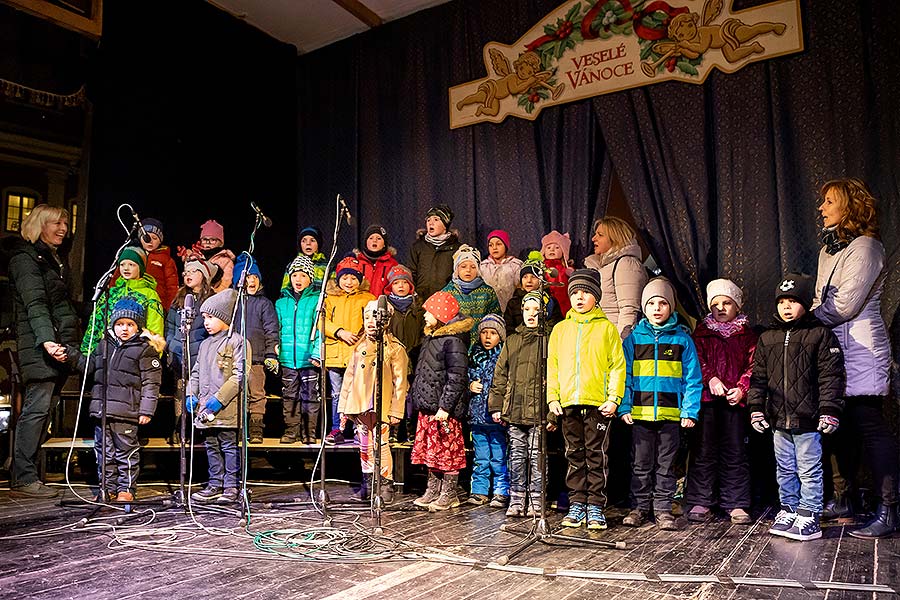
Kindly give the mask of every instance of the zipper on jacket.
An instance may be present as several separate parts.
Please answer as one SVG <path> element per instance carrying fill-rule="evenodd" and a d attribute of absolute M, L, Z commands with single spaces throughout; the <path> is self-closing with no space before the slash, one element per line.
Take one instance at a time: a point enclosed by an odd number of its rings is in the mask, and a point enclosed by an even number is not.
<path fill-rule="evenodd" d="M 790 415 L 787 409 L 787 401 L 788 377 L 788 349 L 791 332 L 791 330 L 786 330 L 783 351 L 783 394 L 782 409 L 785 416 L 786 425 L 786 429 L 791 429 Z"/>
<path fill-rule="evenodd" d="M 576 358 L 575 363 L 575 381 L 576 385 L 575 392 L 576 403 L 580 403 L 581 396 L 580 393 L 581 382 L 580 377 L 580 361 L 577 357 L 581 356 L 580 350 L 582 334 L 582 329 L 583 323 L 579 323 L 578 325 L 576 337 L 576 350 L 575 354 Z"/>
<path fill-rule="evenodd" d="M 293 340 L 292 353 L 292 357 L 293 359 L 291 368 L 297 368 L 297 348 L 296 339 L 297 325 L 296 321 L 299 304 L 299 298 L 295 298 L 295 303 L 293 311 L 293 319 L 292 336 Z"/>
<path fill-rule="evenodd" d="M 658 355 L 660 332 L 654 332 L 654 407 L 653 405 L 654 412 L 653 419 L 654 421 L 658 420 L 658 386 L 659 382 L 658 367 Z"/>

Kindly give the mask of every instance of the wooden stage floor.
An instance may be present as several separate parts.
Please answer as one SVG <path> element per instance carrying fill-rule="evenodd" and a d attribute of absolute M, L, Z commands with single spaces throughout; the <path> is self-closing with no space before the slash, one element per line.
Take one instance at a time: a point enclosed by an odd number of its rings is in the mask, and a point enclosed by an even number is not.
<path fill-rule="evenodd" d="M 622 509 L 610 509 L 611 529 L 590 535 L 599 540 L 626 542 L 626 550 L 538 542 L 503 568 L 496 563 L 520 539 L 498 529 L 506 520 L 502 510 L 465 505 L 444 513 L 427 513 L 412 506 L 413 495 L 404 495 L 383 514 L 384 537 L 379 542 L 371 535 L 373 522 L 369 511 L 332 510 L 334 529 L 322 529 L 322 517 L 307 503 L 284 507 L 272 501 L 309 498 L 301 484 L 253 484 L 250 525 L 242 529 L 237 510 L 199 508 L 192 517 L 179 507 L 155 511 L 116 526 L 116 512 L 108 509 L 87 526 L 75 526 L 88 512 L 82 507 L 61 507 L 58 501 L 12 500 L 6 490 L 0 493 L 0 599 L 212 598 L 419 599 L 551 599 L 772 598 L 892 598 L 892 592 L 804 590 L 797 582 L 817 581 L 874 584 L 900 590 L 900 538 L 867 542 L 850 537 L 842 525 L 827 526 L 822 540 L 800 543 L 767 535 L 773 512 L 756 513 L 753 526 L 734 526 L 724 519 L 667 533 L 649 524 L 637 530 L 621 527 Z M 673 583 L 666 575 L 719 576 L 724 583 Z M 728 578 L 786 579 L 782 586 L 768 587 L 757 581 L 729 585 Z M 352 488 L 338 483 L 328 486 L 334 502 L 348 497 Z M 169 497 L 164 487 L 143 485 L 139 496 Z M 562 515 L 550 511 L 550 525 L 557 525 Z M 588 536 L 585 529 L 566 532 L 567 536 Z M 531 524 L 531 519 L 515 519 L 519 524 Z"/>

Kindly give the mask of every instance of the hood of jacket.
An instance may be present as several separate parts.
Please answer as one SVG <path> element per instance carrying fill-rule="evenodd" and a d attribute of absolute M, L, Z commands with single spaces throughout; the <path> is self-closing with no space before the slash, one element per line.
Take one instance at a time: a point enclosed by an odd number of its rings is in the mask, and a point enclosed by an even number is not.
<path fill-rule="evenodd" d="M 425 330 L 425 334 L 433 337 L 454 336 L 464 334 L 469 335 L 475 323 L 474 319 L 467 316 L 450 322 L 435 329 L 432 329 L 426 326 Z"/>

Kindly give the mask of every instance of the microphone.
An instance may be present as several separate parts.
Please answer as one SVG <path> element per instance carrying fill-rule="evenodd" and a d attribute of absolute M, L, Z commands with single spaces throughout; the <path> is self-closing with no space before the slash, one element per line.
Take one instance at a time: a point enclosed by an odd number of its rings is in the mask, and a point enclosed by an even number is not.
<path fill-rule="evenodd" d="M 552 267 L 548 267 L 550 268 L 545 268 L 545 275 L 546 275 L 551 278 L 557 278 L 559 273 L 557 268 Z"/>
<path fill-rule="evenodd" d="M 339 201 L 346 218 L 348 226 L 352 224 L 352 216 L 341 194 L 337 194 L 337 198 Z"/>
<path fill-rule="evenodd" d="M 206 408 L 204 408 L 197 414 L 195 418 L 199 423 L 204 424 L 209 423 L 215 420 L 216 416 L 215 412 L 212 411 Z"/>
<path fill-rule="evenodd" d="M 126 204 L 130 210 L 135 224 L 137 225 L 140 232 L 140 240 L 148 244 L 151 243 L 151 239 L 149 235 L 145 229 L 140 218 L 138 214 L 131 205 Z"/>
<path fill-rule="evenodd" d="M 250 205 L 251 207 L 259 217 L 262 221 L 263 225 L 266 227 L 272 227 L 272 220 L 264 214 L 260 208 L 256 204 L 256 203 L 251 201 Z"/>
<path fill-rule="evenodd" d="M 195 300 L 193 294 L 189 293 L 185 295 L 183 308 L 182 311 L 182 323 L 189 324 L 193 320 L 194 304 Z"/>
<path fill-rule="evenodd" d="M 386 324 L 390 317 L 390 312 L 389 312 L 387 296 L 382 295 L 377 298 L 376 315 L 376 322 L 380 324 Z"/>

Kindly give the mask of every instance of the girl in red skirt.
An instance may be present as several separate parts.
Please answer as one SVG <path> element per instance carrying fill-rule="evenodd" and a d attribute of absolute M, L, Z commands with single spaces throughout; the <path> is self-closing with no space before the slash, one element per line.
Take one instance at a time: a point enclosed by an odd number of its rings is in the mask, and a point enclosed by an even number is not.
<path fill-rule="evenodd" d="M 465 449 L 461 422 L 467 413 L 467 352 L 469 336 L 475 320 L 459 312 L 459 304 L 451 294 L 440 290 L 425 301 L 425 339 L 421 347 L 412 387 L 409 394 L 418 413 L 418 422 L 411 460 L 412 464 L 425 464 L 429 470 L 426 493 L 414 501 L 415 505 L 432 510 L 446 510 L 460 505 L 457 493 L 458 472 L 466 465 Z"/>

